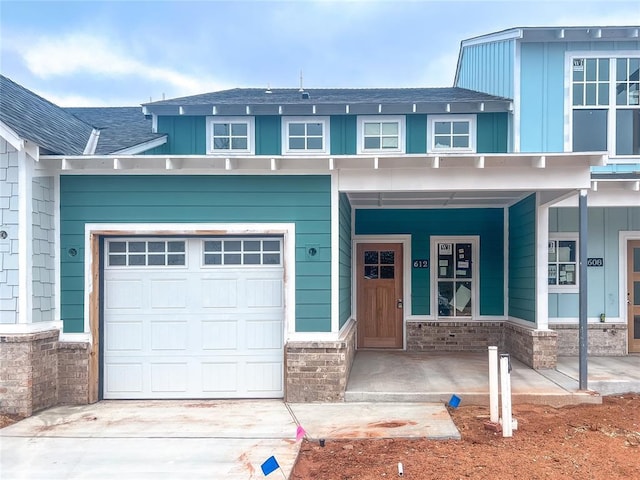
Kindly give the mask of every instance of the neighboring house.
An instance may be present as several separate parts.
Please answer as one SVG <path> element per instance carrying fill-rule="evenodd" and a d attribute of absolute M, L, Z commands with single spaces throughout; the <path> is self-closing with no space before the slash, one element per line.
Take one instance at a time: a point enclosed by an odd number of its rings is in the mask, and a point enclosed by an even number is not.
<path fill-rule="evenodd" d="M 608 151 L 607 166 L 594 167 L 588 197 L 588 282 L 589 352 L 598 355 L 624 355 L 628 352 L 640 352 L 640 152 L 640 51 L 639 26 L 629 27 L 555 28 L 517 28 L 463 41 L 454 85 L 515 99 L 512 129 L 513 152 L 581 152 Z M 577 258 L 579 248 L 577 195 L 554 204 L 549 210 L 548 269 L 548 295 L 537 295 L 539 307 L 548 311 L 549 327 L 558 334 L 558 355 L 573 355 L 578 353 L 578 293 Z"/>
<path fill-rule="evenodd" d="M 2 90 L 2 170 L 17 185 L 10 195 L 3 177 L 2 214 L 18 218 L 0 245 L 4 263 L 13 266 L 14 287 L 0 325 L 1 358 L 19 359 L 31 367 L 17 376 L 7 364 L 0 366 L 1 411 L 28 412 L 59 402 L 89 403 L 102 398 L 284 398 L 290 401 L 342 401 L 356 347 L 434 352 L 481 351 L 494 344 L 534 368 L 553 368 L 558 354 L 577 351 L 577 248 L 585 242 L 594 267 L 589 268 L 590 343 L 593 353 L 622 355 L 636 349 L 640 328 L 630 320 L 640 313 L 625 304 L 625 285 L 640 269 L 624 263 L 640 246 L 640 210 L 637 94 L 620 103 L 591 106 L 591 91 L 622 99 L 618 87 L 637 93 L 638 28 L 515 29 L 463 42 L 454 88 L 374 89 L 236 89 L 145 104 L 140 115 L 120 109 L 59 109 L 3 78 Z M 21 130 L 32 107 L 8 111 L 16 96 L 78 123 L 78 145 L 47 147 L 38 133 L 47 130 L 47 115 L 38 115 L 43 125 Z M 589 239 L 577 237 L 577 191 L 589 192 Z M 39 258 L 43 234 L 34 224 L 46 208 L 49 244 L 44 268 Z M 610 82 L 591 80 L 592 58 L 608 59 Z M 605 125 L 613 129 L 603 143 L 597 139 Z M 46 319 L 35 310 L 49 298 Z M 640 293 L 630 290 L 630 304 L 640 303 Z M 5 84 L 19 93 L 5 99 Z M 623 79 L 620 57 L 626 59 L 627 80 Z M 47 189 L 35 184 L 47 178 Z M 47 203 L 35 197 L 45 191 Z"/>

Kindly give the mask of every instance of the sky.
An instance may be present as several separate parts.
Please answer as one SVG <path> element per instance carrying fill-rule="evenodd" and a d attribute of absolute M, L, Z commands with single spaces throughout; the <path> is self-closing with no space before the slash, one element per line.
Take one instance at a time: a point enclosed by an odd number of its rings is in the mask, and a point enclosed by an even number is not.
<path fill-rule="evenodd" d="M 636 0 L 563 0 L 443 1 L 426 0 L 282 1 L 208 0 L 192 1 L 95 1 L 91 0 L 61 1 L 0 0 L 0 73 L 60 106 L 132 106 L 147 102 L 239 87 L 299 88 L 301 80 L 304 88 L 433 87 L 452 87 L 461 40 L 520 26 L 587 26 L 640 25 L 640 3 Z"/>

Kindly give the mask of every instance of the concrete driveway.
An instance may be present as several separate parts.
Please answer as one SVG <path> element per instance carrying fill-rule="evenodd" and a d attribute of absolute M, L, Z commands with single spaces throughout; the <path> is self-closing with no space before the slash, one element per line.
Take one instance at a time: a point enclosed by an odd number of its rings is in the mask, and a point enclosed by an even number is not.
<path fill-rule="evenodd" d="M 56 407 L 39 413 L 0 431 L 0 476 L 3 480 L 26 479 L 217 479 L 233 480 L 265 478 L 260 465 L 273 454 L 280 465 L 282 473 L 275 471 L 268 478 L 288 478 L 295 462 L 301 442 L 295 440 L 298 423 L 305 428 L 308 438 L 315 439 L 400 437 L 461 438 L 443 404 L 395 403 L 286 404 L 277 400 L 242 401 L 104 401 L 93 405 Z"/>

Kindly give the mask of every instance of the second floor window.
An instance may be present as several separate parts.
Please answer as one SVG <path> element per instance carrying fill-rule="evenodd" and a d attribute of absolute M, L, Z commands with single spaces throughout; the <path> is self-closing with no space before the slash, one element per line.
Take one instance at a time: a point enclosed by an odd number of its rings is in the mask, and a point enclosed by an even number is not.
<path fill-rule="evenodd" d="M 404 117 L 388 116 L 390 117 L 359 117 L 358 126 L 358 149 L 359 153 L 383 153 L 404 152 Z"/>
<path fill-rule="evenodd" d="M 607 151 L 616 156 L 640 156 L 640 57 L 598 58 L 579 57 L 572 58 L 570 63 L 573 151 Z"/>
<path fill-rule="evenodd" d="M 214 154 L 226 154 L 253 153 L 253 119 L 213 117 L 210 117 L 207 122 L 208 132 L 208 152 Z"/>
<path fill-rule="evenodd" d="M 475 152 L 475 116 L 434 116 L 430 117 L 429 128 L 429 151 L 436 152 Z"/>
<path fill-rule="evenodd" d="M 328 153 L 328 119 L 321 117 L 314 117 L 313 119 L 292 117 L 283 119 L 283 135 L 284 153 L 294 154 L 315 153 Z"/>

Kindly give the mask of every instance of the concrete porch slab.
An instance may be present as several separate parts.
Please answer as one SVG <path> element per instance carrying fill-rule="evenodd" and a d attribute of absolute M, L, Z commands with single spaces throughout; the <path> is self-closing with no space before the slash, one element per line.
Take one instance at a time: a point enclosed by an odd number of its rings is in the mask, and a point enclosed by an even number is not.
<path fill-rule="evenodd" d="M 356 354 L 347 386 L 345 397 L 346 402 L 433 402 L 448 403 L 453 393 L 461 398 L 461 404 L 489 405 L 488 368 L 488 354 L 476 353 L 418 353 L 394 351 L 360 351 Z M 533 403 L 557 406 L 580 403 L 601 403 L 601 397 L 592 393 L 566 388 L 527 366 L 513 358 L 511 358 L 512 403 Z"/>
<path fill-rule="evenodd" d="M 589 356 L 587 360 L 587 368 L 588 388 L 603 395 L 612 395 L 633 392 L 640 392 L 640 355 L 635 354 L 621 357 L 603 357 Z M 572 380 L 576 389 L 579 381 L 579 356 L 559 357 L 556 370 Z"/>
<path fill-rule="evenodd" d="M 296 418 L 306 431 L 309 439 L 338 439 L 400 438 L 461 439 L 460 434 L 443 404 L 425 403 L 338 403 L 336 404 L 290 404 Z"/>

